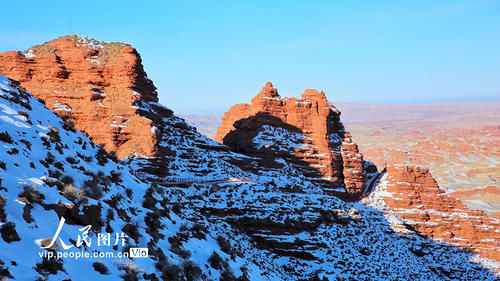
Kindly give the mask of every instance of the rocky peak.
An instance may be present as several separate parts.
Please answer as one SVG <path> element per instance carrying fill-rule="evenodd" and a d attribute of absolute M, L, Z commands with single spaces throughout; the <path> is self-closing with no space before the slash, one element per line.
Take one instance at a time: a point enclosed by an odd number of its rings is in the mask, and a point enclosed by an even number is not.
<path fill-rule="evenodd" d="M 278 91 L 268 82 L 250 104 L 239 104 L 232 107 L 223 117 L 223 124 L 217 129 L 216 140 L 229 146 L 232 150 L 264 159 L 261 165 L 279 168 L 280 164 L 276 164 L 275 158 L 282 158 L 293 163 L 300 168 L 307 177 L 322 185 L 327 191 L 340 196 L 354 196 L 358 195 L 364 190 L 366 173 L 363 168 L 363 159 L 357 148 L 357 144 L 353 143 L 340 120 L 340 112 L 328 102 L 324 93 L 311 89 L 307 89 L 300 99 L 294 98 L 283 98 L 278 95 Z"/>
<path fill-rule="evenodd" d="M 323 91 L 319 92 L 317 90 L 313 89 L 306 89 L 302 95 L 301 94 L 302 99 L 318 100 L 322 100 L 327 101 L 325 93 Z"/>
<path fill-rule="evenodd" d="M 280 97 L 276 88 L 274 88 L 272 83 L 268 81 L 259 93 L 252 99 L 252 103 L 266 102 L 264 101 L 267 99 L 275 98 L 279 99 Z"/>
<path fill-rule="evenodd" d="M 278 97 L 279 95 L 277 89 L 273 87 L 273 83 L 268 81 L 262 89 L 260 93 L 260 95 L 271 97 Z"/>
<path fill-rule="evenodd" d="M 59 115 L 74 122 L 76 129 L 83 131 L 91 137 L 95 143 L 102 144 L 107 151 L 116 153 L 119 158 L 135 155 L 153 156 L 157 151 L 157 137 L 151 115 L 152 107 L 159 108 L 157 92 L 155 87 L 144 71 L 140 55 L 134 48 L 127 44 L 114 42 L 109 43 L 77 35 L 69 35 L 29 48 L 22 52 L 13 51 L 0 53 L 0 73 L 18 81 L 36 97 L 45 101 L 47 107 Z M 161 110 L 163 115 L 171 114 L 166 109 Z"/>

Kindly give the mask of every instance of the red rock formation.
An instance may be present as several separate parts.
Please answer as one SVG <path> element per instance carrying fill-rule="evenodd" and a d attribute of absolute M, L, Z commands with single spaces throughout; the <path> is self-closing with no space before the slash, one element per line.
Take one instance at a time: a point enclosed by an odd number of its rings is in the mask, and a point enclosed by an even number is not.
<path fill-rule="evenodd" d="M 441 240 L 467 248 L 478 254 L 496 261 L 500 261 L 500 256 L 497 251 L 500 247 L 500 220 L 489 217 L 482 211 L 469 209 L 459 201 L 450 196 L 440 189 L 428 170 L 419 166 L 405 165 L 388 165 L 387 174 L 382 181 L 377 191 L 372 195 L 381 197 L 387 204 L 386 208 L 405 220 L 414 230 L 423 235 L 431 238 Z"/>
<path fill-rule="evenodd" d="M 144 103 L 155 104 L 158 100 L 155 86 L 147 77 L 143 69 L 140 56 L 129 44 L 101 42 L 84 37 L 74 35 L 61 37 L 52 41 L 30 48 L 23 52 L 9 51 L 0 54 L 0 73 L 18 81 L 35 96 L 45 101 L 47 107 L 61 116 L 68 116 L 72 118 L 76 129 L 84 131 L 98 144 L 103 144 L 107 151 L 114 151 L 120 159 L 133 154 L 150 156 L 156 153 L 157 136 L 147 112 L 140 107 Z"/>
<path fill-rule="evenodd" d="M 311 89 L 305 90 L 300 99 L 294 98 L 282 98 L 275 89 L 269 81 L 257 96 L 253 98 L 251 104 L 238 104 L 232 107 L 223 117 L 223 124 L 218 128 L 215 140 L 229 146 L 233 150 L 265 159 L 264 164 L 268 164 L 273 161 L 275 157 L 283 157 L 289 161 L 301 166 L 306 176 L 314 178 L 323 183 L 324 188 L 334 192 L 344 188 L 350 195 L 357 195 L 363 191 L 366 174 L 363 169 L 363 159 L 351 137 L 340 121 L 340 112 L 328 102 L 324 93 Z"/>

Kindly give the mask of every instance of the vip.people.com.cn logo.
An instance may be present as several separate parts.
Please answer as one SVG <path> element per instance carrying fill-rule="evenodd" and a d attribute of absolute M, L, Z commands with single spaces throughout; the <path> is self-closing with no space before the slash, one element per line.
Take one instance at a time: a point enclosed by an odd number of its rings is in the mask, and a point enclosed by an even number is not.
<path fill-rule="evenodd" d="M 148 248 L 143 248 L 135 247 L 129 248 L 129 252 L 122 252 L 106 251 L 106 247 L 117 247 L 120 243 L 122 247 L 126 245 L 125 241 L 129 238 L 127 235 L 122 232 L 113 234 L 109 233 L 97 233 L 97 243 L 92 243 L 92 237 L 90 237 L 89 232 L 91 228 L 91 224 L 79 229 L 80 233 L 77 238 L 74 246 L 72 243 L 65 243 L 59 236 L 63 227 L 65 222 L 64 216 L 60 221 L 57 229 L 52 239 L 39 239 L 41 248 L 45 249 L 45 251 L 40 253 L 40 257 L 53 258 L 73 258 L 77 259 L 82 258 L 120 258 L 124 257 L 139 258 L 144 258 L 148 257 Z M 75 246 L 80 249 L 82 245 L 86 248 L 91 248 L 93 244 L 96 249 L 91 253 L 82 249 L 81 251 L 69 251 Z M 56 243 L 58 239 L 63 251 L 58 251 L 59 247 Z M 43 240 L 51 242 L 43 243 Z"/>

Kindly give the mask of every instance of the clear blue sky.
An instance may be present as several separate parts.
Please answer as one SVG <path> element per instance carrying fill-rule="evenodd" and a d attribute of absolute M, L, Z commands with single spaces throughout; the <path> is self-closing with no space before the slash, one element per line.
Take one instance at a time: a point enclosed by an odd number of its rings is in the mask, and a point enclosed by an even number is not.
<path fill-rule="evenodd" d="M 2 3 L 2 16 L 0 20 L 0 51 L 21 50 L 66 34 L 75 33 L 106 41 L 119 41 L 132 44 L 141 53 L 146 71 L 159 89 L 160 102 L 180 113 L 199 113 L 222 112 L 235 103 L 248 102 L 268 80 L 273 82 L 283 96 L 299 96 L 306 87 L 324 90 L 331 102 L 411 103 L 477 101 L 500 101 L 500 1 L 451 1 L 429 0 L 399 1 L 142 1 L 66 1 L 10 1 Z"/>

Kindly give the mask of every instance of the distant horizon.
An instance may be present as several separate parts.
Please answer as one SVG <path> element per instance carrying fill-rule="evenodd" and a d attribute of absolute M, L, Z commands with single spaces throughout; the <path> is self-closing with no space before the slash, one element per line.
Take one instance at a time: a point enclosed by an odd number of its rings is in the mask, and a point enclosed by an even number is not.
<path fill-rule="evenodd" d="M 500 0 L 461 1 L 444 0 L 428 2 L 408 2 L 390 1 L 382 3 L 365 1 L 355 3 L 267 1 L 233 2 L 162 1 L 154 3 L 154 9 L 140 2 L 124 5 L 119 1 L 92 2 L 53 1 L 51 6 L 39 1 L 10 2 L 3 5 L 6 10 L 23 10 L 23 19 L 19 21 L 17 13 L 5 13 L 0 31 L 0 52 L 16 50 L 21 51 L 67 34 L 81 34 L 101 41 L 126 43 L 136 48 L 141 55 L 145 70 L 158 88 L 160 102 L 176 112 L 205 112 L 206 108 L 222 111 L 237 103 L 248 102 L 269 79 L 284 96 L 298 96 L 306 87 L 325 91 L 330 102 L 375 103 L 432 103 L 500 101 L 500 39 L 498 35 Z"/>
<path fill-rule="evenodd" d="M 464 104 L 462 105 L 473 104 L 493 104 L 498 103 L 500 106 L 500 98 L 494 97 L 496 100 L 465 101 L 441 102 L 415 102 L 411 103 L 399 102 L 365 102 L 333 101 L 329 100 L 327 94 L 327 98 L 334 106 L 338 104 L 367 105 L 374 105 L 378 106 L 391 105 L 397 106 L 410 105 L 431 105 L 435 106 L 440 105 L 457 105 Z M 197 111 L 195 112 L 177 111 L 171 108 L 176 115 L 183 116 L 202 116 L 219 115 L 223 115 L 230 107 L 226 109 L 219 109 L 221 110 L 213 109 L 209 109 Z M 290 98 L 294 96 L 286 96 L 279 94 L 283 97 Z M 241 102 L 242 103 L 252 103 L 249 99 L 247 102 Z M 170 107 L 164 104 L 160 100 L 160 103 L 167 107 Z M 301 95 L 297 95 L 296 98 L 297 98 Z"/>

